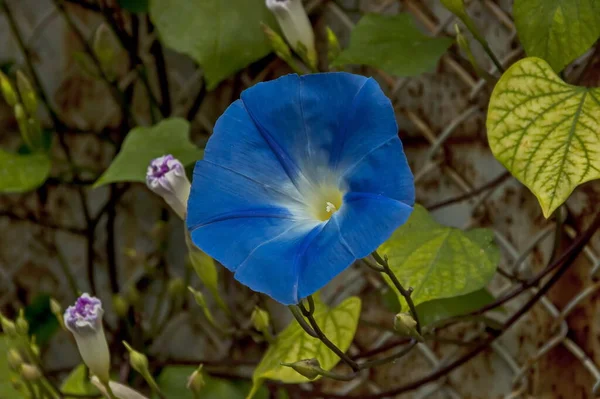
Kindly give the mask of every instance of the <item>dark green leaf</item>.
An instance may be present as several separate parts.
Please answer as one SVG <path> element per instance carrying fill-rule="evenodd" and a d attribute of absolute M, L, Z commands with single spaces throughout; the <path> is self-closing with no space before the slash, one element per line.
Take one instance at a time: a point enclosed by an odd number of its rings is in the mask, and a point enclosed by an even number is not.
<path fill-rule="evenodd" d="M 424 326 L 449 318 L 463 315 L 480 308 L 494 301 L 494 297 L 485 288 L 465 295 L 428 301 L 420 304 L 416 307 L 420 322 Z"/>
<path fill-rule="evenodd" d="M 51 311 L 50 306 L 50 296 L 46 294 L 40 294 L 34 298 L 31 302 L 25 309 L 25 317 L 29 323 L 29 331 L 30 335 L 35 336 L 37 344 L 43 347 L 59 329 L 59 324 L 55 316 Z"/>
<path fill-rule="evenodd" d="M 148 12 L 149 8 L 149 0 L 118 0 L 119 5 L 124 9 L 133 13 L 144 13 Z"/>

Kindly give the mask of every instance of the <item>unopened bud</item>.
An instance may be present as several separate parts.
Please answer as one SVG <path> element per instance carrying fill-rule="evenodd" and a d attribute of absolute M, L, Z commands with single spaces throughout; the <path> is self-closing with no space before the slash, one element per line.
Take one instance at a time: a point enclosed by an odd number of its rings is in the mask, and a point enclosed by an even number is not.
<path fill-rule="evenodd" d="M 171 155 L 166 155 L 152 160 L 147 169 L 146 181 L 147 187 L 155 193 L 159 195 L 167 202 L 180 218 L 184 219 L 187 211 L 187 201 L 190 193 L 191 185 L 187 177 L 182 163 Z"/>
<path fill-rule="evenodd" d="M 172 297 L 177 298 L 178 298 L 184 295 L 186 289 L 184 280 L 181 278 L 174 278 L 169 281 L 168 286 L 168 292 Z"/>
<path fill-rule="evenodd" d="M 187 389 L 191 391 L 195 396 L 199 397 L 200 393 L 206 384 L 202 371 L 203 365 L 201 364 L 189 377 L 187 383 Z"/>
<path fill-rule="evenodd" d="M 308 359 L 302 360 L 292 363 L 281 363 L 281 365 L 293 368 L 297 372 L 310 380 L 313 380 L 318 377 L 321 373 L 322 369 L 318 360 L 314 358 L 312 359 Z"/>
<path fill-rule="evenodd" d="M 331 28 L 327 27 L 326 32 L 327 30 L 328 52 L 328 61 L 331 63 L 338 57 L 341 52 L 341 47 L 339 41 L 337 37 Z"/>
<path fill-rule="evenodd" d="M 134 350 L 127 342 L 123 341 L 124 346 L 126 347 L 129 353 L 129 359 L 130 363 L 134 370 L 135 370 L 142 375 L 149 372 L 149 366 L 147 357 L 143 354 Z"/>
<path fill-rule="evenodd" d="M 33 88 L 29 80 L 25 74 L 21 71 L 17 71 L 16 75 L 17 87 L 22 101 L 26 111 L 28 115 L 32 117 L 36 115 L 37 111 L 38 102 L 36 93 Z"/>
<path fill-rule="evenodd" d="M 129 310 L 129 304 L 125 298 L 122 295 L 116 294 L 112 297 L 114 311 L 118 316 L 122 318 L 126 317 Z"/>
<path fill-rule="evenodd" d="M 38 367 L 35 366 L 30 364 L 24 363 L 23 365 L 22 363 L 20 370 L 20 374 L 24 380 L 29 381 L 31 382 L 36 381 L 42 377 L 42 375 Z"/>
<path fill-rule="evenodd" d="M 29 324 L 27 320 L 25 318 L 23 309 L 19 310 L 19 315 L 15 323 L 16 327 L 17 334 L 24 336 L 27 336 L 29 331 Z"/>
<path fill-rule="evenodd" d="M 105 71 L 111 71 L 115 57 L 115 42 L 113 39 L 112 33 L 106 24 L 102 23 L 98 28 L 94 34 L 93 49 L 98 60 Z"/>
<path fill-rule="evenodd" d="M 317 55 L 315 47 L 314 31 L 301 0 L 266 0 L 267 7 L 272 11 L 276 18 L 287 41 L 302 58 L 314 69 L 317 63 Z"/>
<path fill-rule="evenodd" d="M 7 354 L 7 361 L 9 368 L 13 371 L 17 372 L 20 368 L 23 363 L 23 359 L 19 353 L 16 349 L 10 349 Z"/>
<path fill-rule="evenodd" d="M 0 313 L 0 323 L 2 327 L 3 332 L 10 338 L 14 338 L 18 336 L 16 326 L 14 322 L 6 318 L 2 315 Z"/>
<path fill-rule="evenodd" d="M 267 25 L 263 23 L 261 25 L 264 33 L 271 47 L 277 56 L 283 60 L 288 61 L 292 59 L 292 56 L 290 48 L 281 36 Z"/>
<path fill-rule="evenodd" d="M 28 117 L 26 113 L 25 109 L 22 104 L 16 104 L 14 107 L 14 114 L 23 140 L 28 147 L 32 149 L 35 148 L 29 130 L 29 126 Z"/>
<path fill-rule="evenodd" d="M 264 310 L 257 306 L 256 306 L 253 311 L 251 315 L 251 320 L 253 325 L 256 330 L 262 332 L 269 331 L 270 321 L 270 317 L 268 312 Z"/>
<path fill-rule="evenodd" d="M 398 313 L 394 319 L 394 328 L 398 333 L 400 335 L 410 337 L 422 341 L 423 339 L 416 329 L 417 325 L 416 321 L 410 314 L 406 313 Z"/>
<path fill-rule="evenodd" d="M 8 77 L 0 70 L 0 90 L 6 102 L 9 106 L 14 107 L 18 102 L 18 98 L 13 86 Z"/>
<path fill-rule="evenodd" d="M 59 302 L 56 299 L 52 298 L 51 298 L 49 302 L 50 302 L 50 307 L 51 311 L 54 315 L 58 315 L 62 318 L 63 313 L 63 309 Z"/>

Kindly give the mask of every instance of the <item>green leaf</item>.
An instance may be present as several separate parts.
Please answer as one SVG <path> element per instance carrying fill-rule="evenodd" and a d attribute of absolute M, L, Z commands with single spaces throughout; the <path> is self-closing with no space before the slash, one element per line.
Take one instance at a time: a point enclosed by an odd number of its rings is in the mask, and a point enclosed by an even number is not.
<path fill-rule="evenodd" d="M 192 399 L 192 394 L 187 388 L 187 379 L 196 369 L 196 367 L 184 366 L 168 366 L 163 369 L 157 379 L 158 384 L 166 398 L 187 398 Z M 246 393 L 250 388 L 250 384 L 246 381 L 227 380 L 211 377 L 204 374 L 205 385 L 200 394 L 201 399 L 245 399 Z M 267 399 L 269 395 L 268 389 L 261 389 L 258 393 L 257 399 Z M 158 399 L 158 395 L 153 395 L 154 398 Z"/>
<path fill-rule="evenodd" d="M 11 382 L 11 378 L 14 374 L 11 373 L 8 366 L 7 357 L 7 352 L 11 346 L 8 338 L 4 335 L 0 334 L 0 398 L 24 398 L 25 396 L 14 388 Z"/>
<path fill-rule="evenodd" d="M 281 362 L 292 363 L 300 360 L 315 358 L 319 361 L 322 368 L 329 371 L 339 362 L 339 358 L 319 340 L 308 335 L 294 319 L 291 324 L 276 337 L 275 341 L 271 344 L 254 372 L 253 379 L 254 386 L 250 396 L 262 383 L 264 379 L 278 380 L 287 383 L 298 383 L 310 381 L 289 367 L 281 366 Z M 357 297 L 352 297 L 347 299 L 335 308 L 331 309 L 315 298 L 315 310 L 314 317 L 317 323 L 328 338 L 344 352 L 348 349 L 355 335 L 361 308 L 361 300 Z"/>
<path fill-rule="evenodd" d="M 42 185 L 45 181 L 50 173 L 51 163 L 50 159 L 47 155 L 42 153 L 24 154 L 14 154 L 0 150 L 0 192 L 5 193 L 21 193 L 30 191 Z"/>
<path fill-rule="evenodd" d="M 173 49 L 188 55 L 203 67 L 209 90 L 215 87 L 223 80 L 244 67 L 268 54 L 271 50 L 265 38 L 260 25 L 262 21 L 270 26 L 275 26 L 274 18 L 266 7 L 264 0 L 203 0 L 199 1 L 181 0 L 150 0 L 150 14 L 163 42 Z"/>
<path fill-rule="evenodd" d="M 149 0 L 119 0 L 118 2 L 120 7 L 130 12 L 135 13 L 144 13 L 148 12 L 149 8 Z"/>
<path fill-rule="evenodd" d="M 451 44 L 453 40 L 445 38 L 432 38 L 424 35 L 419 31 L 410 15 L 406 14 L 401 14 L 390 16 L 375 14 L 367 14 L 359 22 L 351 34 L 350 46 L 334 61 L 333 66 L 342 66 L 348 64 L 363 64 L 382 69 L 387 72 L 399 76 L 414 76 L 434 69 L 439 59 Z"/>
<path fill-rule="evenodd" d="M 35 336 L 37 344 L 43 347 L 59 329 L 59 324 L 55 315 L 51 312 L 50 305 L 50 296 L 47 294 L 40 294 L 35 297 L 25 309 L 25 317 L 29 324 L 29 331 L 30 335 Z"/>
<path fill-rule="evenodd" d="M 574 86 L 563 82 L 545 61 L 537 58 L 526 58 L 516 63 L 504 73 L 494 89 L 490 101 L 487 119 L 488 142 L 495 156 L 515 177 L 529 188 L 538 199 L 545 217 L 549 217 L 569 196 L 578 185 L 600 177 L 600 136 L 600 89 Z"/>
<path fill-rule="evenodd" d="M 408 221 L 394 232 L 391 238 L 379 247 L 379 254 L 388 256 L 390 267 L 404 288 L 412 287 L 414 290 L 411 297 L 415 305 L 432 300 L 468 294 L 484 287 L 494 275 L 499 258 L 499 250 L 495 245 L 492 231 L 485 229 L 476 229 L 465 232 L 459 229 L 443 226 L 437 223 L 422 206 L 416 205 L 414 210 Z M 398 293 L 403 309 L 407 309 L 406 301 Z M 393 287 L 390 280 L 386 277 L 388 284 Z"/>
<path fill-rule="evenodd" d="M 564 67 L 583 54 L 596 42 L 600 35 L 600 0 L 514 0 L 513 13 L 519 38 L 528 55 L 543 58 L 549 63 L 556 72 L 560 72 Z"/>
<path fill-rule="evenodd" d="M 495 298 L 491 295 L 487 289 L 481 289 L 465 295 L 433 300 L 419 304 L 416 308 L 419 319 L 422 325 L 426 326 L 449 318 L 463 315 L 480 308 L 494 301 Z"/>
<path fill-rule="evenodd" d="M 183 164 L 188 165 L 202 158 L 204 152 L 197 148 L 189 139 L 189 124 L 186 120 L 179 118 L 168 118 L 151 127 L 136 127 L 129 132 L 120 151 L 109 167 L 95 183 L 93 188 L 115 182 L 144 182 L 148 166 L 153 159 L 170 153 Z"/>
<path fill-rule="evenodd" d="M 100 394 L 96 387 L 90 382 L 90 378 L 88 374 L 86 366 L 83 363 L 74 368 L 71 372 L 64 380 L 61 386 L 61 391 L 67 394 L 86 395 L 98 395 Z"/>

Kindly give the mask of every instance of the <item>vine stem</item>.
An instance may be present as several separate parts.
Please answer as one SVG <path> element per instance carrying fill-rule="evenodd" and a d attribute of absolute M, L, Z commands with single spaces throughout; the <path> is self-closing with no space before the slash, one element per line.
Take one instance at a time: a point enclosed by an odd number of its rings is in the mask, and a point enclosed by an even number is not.
<path fill-rule="evenodd" d="M 385 273 L 390 279 L 395 287 L 405 299 L 409 307 L 411 313 L 416 322 L 416 329 L 419 334 L 421 334 L 421 326 L 417 312 L 416 307 L 411 297 L 412 292 L 412 288 L 405 289 L 395 275 L 389 266 L 387 256 L 382 257 L 375 251 L 371 254 L 375 261 L 383 268 L 382 273 Z"/>

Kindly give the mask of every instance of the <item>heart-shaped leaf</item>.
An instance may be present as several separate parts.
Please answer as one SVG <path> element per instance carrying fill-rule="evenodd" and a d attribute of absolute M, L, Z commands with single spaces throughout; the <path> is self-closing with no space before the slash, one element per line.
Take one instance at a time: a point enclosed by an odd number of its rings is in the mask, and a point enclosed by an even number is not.
<path fill-rule="evenodd" d="M 530 57 L 517 62 L 505 72 L 493 91 L 488 109 L 487 126 L 489 144 L 495 156 L 513 175 L 530 189 L 538 199 L 545 217 L 549 217 L 555 209 L 561 205 L 578 185 L 600 177 L 600 136 L 600 89 L 574 86 L 563 82 L 543 59 Z"/>
<path fill-rule="evenodd" d="M 464 232 L 458 229 L 444 226 L 437 223 L 421 205 L 415 205 L 415 209 L 406 223 L 395 231 L 390 239 L 380 246 L 379 252 L 388 256 L 390 267 L 403 286 L 413 288 L 412 299 L 416 305 L 427 301 L 464 295 L 482 289 L 494 275 L 499 258 L 499 252 L 494 243 L 493 233 L 487 229 L 476 229 Z M 398 293 L 403 309 L 407 309 L 404 298 Z M 387 282 L 393 288 L 390 280 L 386 278 Z"/>
<path fill-rule="evenodd" d="M 43 184 L 49 175 L 51 166 L 51 161 L 46 153 L 14 154 L 0 150 L 0 192 L 5 193 L 21 193 L 33 190 Z"/>

